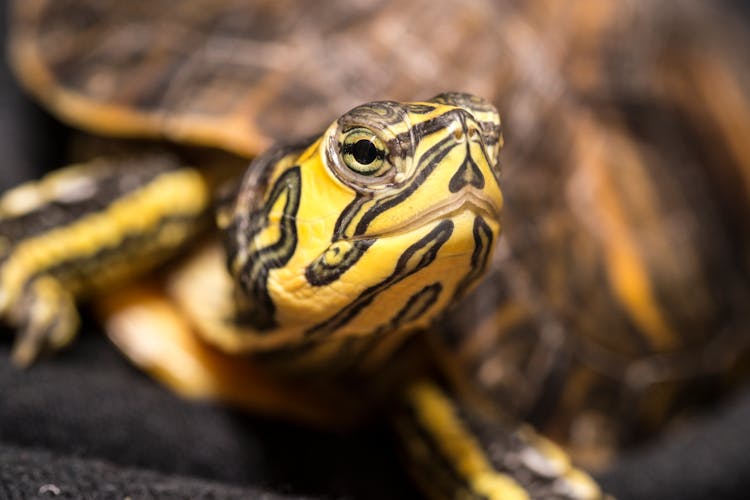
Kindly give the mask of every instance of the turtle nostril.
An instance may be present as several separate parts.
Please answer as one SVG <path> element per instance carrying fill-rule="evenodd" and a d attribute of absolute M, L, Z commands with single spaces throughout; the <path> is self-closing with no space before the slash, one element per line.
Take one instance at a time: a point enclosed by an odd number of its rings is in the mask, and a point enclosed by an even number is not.
<path fill-rule="evenodd" d="M 480 137 L 480 133 L 478 128 L 473 126 L 471 126 L 468 131 L 468 135 L 470 140 L 475 140 L 479 138 Z"/>
<path fill-rule="evenodd" d="M 454 137 L 457 142 L 462 142 L 464 139 L 464 132 L 462 128 L 456 128 L 453 133 Z"/>

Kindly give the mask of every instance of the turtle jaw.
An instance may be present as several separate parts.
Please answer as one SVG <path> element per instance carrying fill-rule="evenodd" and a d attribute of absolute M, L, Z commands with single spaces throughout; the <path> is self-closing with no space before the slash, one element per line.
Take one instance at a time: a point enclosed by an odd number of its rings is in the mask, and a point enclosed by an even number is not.
<path fill-rule="evenodd" d="M 375 238 L 383 238 L 408 233 L 428 226 L 440 220 L 452 219 L 464 212 L 472 212 L 475 216 L 492 221 L 499 221 L 502 204 L 502 198 L 493 198 L 480 190 L 473 188 L 463 190 L 451 198 L 442 201 L 413 216 L 393 226 L 378 232 L 347 238 L 352 241 Z"/>

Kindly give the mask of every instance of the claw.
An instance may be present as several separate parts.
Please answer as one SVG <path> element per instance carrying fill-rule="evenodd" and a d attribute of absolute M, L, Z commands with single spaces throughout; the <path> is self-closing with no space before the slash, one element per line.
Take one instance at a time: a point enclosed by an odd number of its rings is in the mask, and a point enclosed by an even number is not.
<path fill-rule="evenodd" d="M 42 352 L 57 350 L 71 342 L 78 328 L 79 320 L 74 299 L 71 294 L 62 287 L 59 281 L 49 276 L 40 276 L 30 283 L 23 298 L 15 307 L 11 315 L 11 323 L 20 326 L 11 355 L 11 362 L 22 369 L 31 365 L 39 356 Z"/>

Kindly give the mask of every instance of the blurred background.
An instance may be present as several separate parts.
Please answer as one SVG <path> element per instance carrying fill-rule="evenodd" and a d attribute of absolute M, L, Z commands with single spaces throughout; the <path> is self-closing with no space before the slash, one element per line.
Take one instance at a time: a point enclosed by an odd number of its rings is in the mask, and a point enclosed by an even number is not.
<path fill-rule="evenodd" d="M 247 116 L 258 131 L 257 147 L 315 132 L 350 107 L 367 100 L 428 98 L 444 90 L 470 91 L 494 101 L 504 121 L 503 185 L 507 198 L 504 258 L 523 272 L 524 291 L 501 289 L 492 301 L 513 297 L 524 307 L 554 317 L 568 345 L 570 335 L 615 353 L 618 362 L 599 370 L 633 399 L 574 401 L 577 413 L 583 404 L 615 420 L 625 405 L 636 408 L 626 421 L 639 435 L 622 437 L 613 447 L 628 445 L 597 474 L 605 487 L 619 498 L 746 498 L 750 482 L 750 393 L 746 384 L 750 338 L 750 119 L 750 3 L 725 0 L 720 2 L 581 1 L 353 2 L 185 2 L 184 12 L 165 0 L 148 2 L 148 7 L 132 10 L 127 2 L 99 1 L 86 8 L 101 33 L 99 43 L 86 42 L 102 68 L 129 60 L 110 39 L 136 25 L 148 27 L 138 48 L 178 45 L 181 51 L 205 54 L 183 78 L 201 82 L 194 93 L 160 102 L 166 112 L 200 112 L 204 88 L 242 99 L 253 89 Z M 0 476 L 8 491 L 27 486 L 26 480 L 82 482 L 79 470 L 93 470 L 116 486 L 124 476 L 161 492 L 195 496 L 207 488 L 227 497 L 254 495 L 267 490 L 294 497 L 339 498 L 413 498 L 416 494 L 400 467 L 388 430 L 374 423 L 351 436 L 322 433 L 233 412 L 220 407 L 182 402 L 129 366 L 88 319 L 75 347 L 22 373 L 0 362 Z M 5 58 L 0 71 L 0 190 L 67 163 L 71 130 L 22 93 Z M 632 275 L 622 276 L 614 262 L 627 262 L 627 244 L 634 245 L 669 328 L 638 304 L 635 319 L 625 319 L 597 292 L 608 285 L 626 296 Z M 547 398 L 519 404 L 517 411 L 565 441 L 573 413 L 540 415 Z M 542 324 L 525 327 L 523 340 L 500 334 L 498 356 L 517 356 L 519 343 L 541 345 Z M 56 8 L 79 20 L 85 1 L 57 1 Z M 490 392 L 516 401 L 503 378 L 488 382 Z M 181 24 L 194 28 L 197 35 L 175 39 L 165 27 Z M 119 84 L 88 97 L 105 103 L 118 99 Z M 599 354 L 570 354 L 582 363 L 607 364 Z M 453 330 L 471 334 L 479 326 L 458 319 Z M 74 75 L 81 47 L 70 50 L 67 66 Z M 0 359 L 7 359 L 11 338 L 9 331 L 0 342 Z M 9 27 L 8 8 L 3 1 L 2 29 Z M 505 270 L 498 270 L 493 279 L 511 282 Z M 216 33 L 234 41 L 228 47 L 219 43 Z M 563 375 L 550 371 L 539 379 Z"/>

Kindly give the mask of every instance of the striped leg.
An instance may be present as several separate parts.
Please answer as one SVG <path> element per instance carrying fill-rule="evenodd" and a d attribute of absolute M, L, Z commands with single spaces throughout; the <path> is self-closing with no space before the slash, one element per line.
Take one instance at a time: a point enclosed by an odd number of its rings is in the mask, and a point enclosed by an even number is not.
<path fill-rule="evenodd" d="M 606 498 L 592 479 L 583 472 L 573 467 L 562 450 L 524 425 L 513 425 L 481 415 L 477 410 L 454 398 L 436 384 L 428 381 L 420 381 L 409 386 L 404 393 L 404 404 L 393 420 L 402 440 L 412 474 L 432 499 L 488 499 L 495 500 L 552 499 L 569 500 Z"/>
<path fill-rule="evenodd" d="M 79 325 L 75 300 L 115 284 L 165 259 L 200 227 L 210 202 L 208 182 L 195 170 L 180 167 L 171 156 L 154 154 L 130 159 L 105 159 L 66 168 L 51 174 L 37 182 L 30 182 L 9 191 L 0 198 L 0 319 L 18 332 L 12 358 L 17 364 L 28 365 L 41 350 L 60 348 L 72 339 Z"/>

